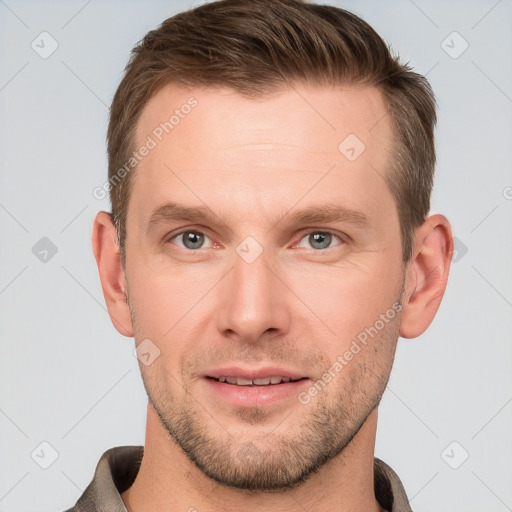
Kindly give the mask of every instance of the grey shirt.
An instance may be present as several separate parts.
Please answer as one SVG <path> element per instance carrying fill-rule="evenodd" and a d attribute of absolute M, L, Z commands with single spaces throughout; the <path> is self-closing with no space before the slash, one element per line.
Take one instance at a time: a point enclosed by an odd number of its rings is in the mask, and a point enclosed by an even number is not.
<path fill-rule="evenodd" d="M 128 512 L 121 497 L 121 493 L 130 488 L 135 479 L 141 464 L 144 448 L 143 446 L 121 446 L 109 449 L 101 457 L 97 465 L 93 479 L 75 505 L 65 512 Z M 375 496 L 382 507 L 389 512 L 412 512 L 403 485 L 394 471 L 386 463 L 374 457 L 374 468 Z"/>

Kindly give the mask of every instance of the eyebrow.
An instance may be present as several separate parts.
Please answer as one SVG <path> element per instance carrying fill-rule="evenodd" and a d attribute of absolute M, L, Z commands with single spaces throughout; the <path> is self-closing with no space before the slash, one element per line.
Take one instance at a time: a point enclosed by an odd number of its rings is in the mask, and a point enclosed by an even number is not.
<path fill-rule="evenodd" d="M 149 224 L 150 227 L 158 224 L 172 221 L 187 220 L 195 222 L 210 220 L 215 216 L 208 207 L 189 207 L 172 202 L 163 205 L 157 208 L 150 217 Z"/>
<path fill-rule="evenodd" d="M 342 222 L 350 224 L 363 229 L 369 227 L 370 223 L 368 218 L 364 213 L 351 209 L 347 208 L 335 203 L 330 203 L 316 206 L 310 206 L 299 210 L 286 212 L 274 223 L 272 229 L 278 224 L 286 220 L 292 225 L 314 224 Z M 194 222 L 219 223 L 227 225 L 227 219 L 224 217 L 213 212 L 210 208 L 203 206 L 191 207 L 172 202 L 170 202 L 157 208 L 152 214 L 150 218 L 148 228 L 150 229 L 162 223 L 168 223 L 174 221 L 182 221 L 184 220 Z"/>
<path fill-rule="evenodd" d="M 287 218 L 291 224 L 313 224 L 341 222 L 355 225 L 356 227 L 365 228 L 369 227 L 370 223 L 368 218 L 364 213 L 344 207 L 338 204 L 329 203 L 322 205 L 309 207 L 284 215 L 283 219 Z"/>

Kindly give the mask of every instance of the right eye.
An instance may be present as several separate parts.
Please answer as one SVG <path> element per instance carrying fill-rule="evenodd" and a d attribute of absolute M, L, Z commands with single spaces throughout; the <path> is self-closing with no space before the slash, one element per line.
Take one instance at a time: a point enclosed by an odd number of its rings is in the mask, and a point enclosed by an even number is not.
<path fill-rule="evenodd" d="M 187 229 L 189 230 L 184 230 L 174 235 L 168 240 L 169 242 L 173 240 L 181 241 L 181 243 L 176 243 L 180 248 L 193 251 L 195 250 L 205 248 L 201 246 L 203 246 L 205 239 L 210 239 L 206 235 L 198 231 Z"/>

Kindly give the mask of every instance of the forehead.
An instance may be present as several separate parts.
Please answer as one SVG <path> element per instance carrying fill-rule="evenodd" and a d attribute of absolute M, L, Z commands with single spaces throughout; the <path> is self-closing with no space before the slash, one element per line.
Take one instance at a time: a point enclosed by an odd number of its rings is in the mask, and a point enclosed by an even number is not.
<path fill-rule="evenodd" d="M 133 179 L 132 193 L 141 202 L 154 205 L 163 204 L 180 189 L 194 203 L 206 194 L 226 206 L 238 196 L 240 209 L 246 204 L 247 216 L 256 212 L 255 203 L 259 203 L 260 212 L 275 204 L 287 207 L 318 180 L 322 179 L 323 183 L 307 194 L 312 198 L 324 188 L 334 200 L 365 203 L 371 209 L 378 210 L 377 199 L 382 201 L 384 185 L 383 178 L 391 160 L 392 129 L 382 93 L 377 88 L 352 86 L 341 88 L 303 86 L 286 89 L 275 95 L 250 100 L 229 89 L 186 89 L 170 85 L 161 89 L 148 103 L 143 110 L 136 128 L 136 147 L 151 146 L 137 166 Z M 339 186 L 340 194 L 333 192 Z"/>
<path fill-rule="evenodd" d="M 194 164 L 198 164 L 199 153 L 209 153 L 209 159 L 214 152 L 220 159 L 224 168 L 229 157 L 238 152 L 237 159 L 241 157 L 238 150 L 242 148 L 248 151 L 272 151 L 275 157 L 278 151 L 293 150 L 298 157 L 308 153 L 339 155 L 343 150 L 343 143 L 347 138 L 357 144 L 357 152 L 364 148 L 367 157 L 378 152 L 381 158 L 390 144 L 392 134 L 391 124 L 381 91 L 373 87 L 350 86 L 337 88 L 313 86 L 296 86 L 272 95 L 254 99 L 245 98 L 232 90 L 218 88 L 186 89 L 172 85 L 167 85 L 158 91 L 143 109 L 136 130 L 136 147 L 142 145 L 149 135 L 159 145 L 176 146 L 193 152 Z M 349 151 L 346 156 L 353 157 Z M 210 161 L 208 167 L 215 164 Z"/>

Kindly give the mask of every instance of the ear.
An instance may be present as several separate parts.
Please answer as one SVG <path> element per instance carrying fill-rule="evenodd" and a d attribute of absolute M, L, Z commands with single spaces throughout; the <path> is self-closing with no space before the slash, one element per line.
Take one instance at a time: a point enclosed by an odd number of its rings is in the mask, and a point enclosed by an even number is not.
<path fill-rule="evenodd" d="M 92 239 L 93 250 L 100 276 L 101 283 L 109 315 L 114 326 L 123 335 L 129 337 L 134 336 L 126 292 L 126 280 L 118 244 L 117 231 L 112 221 L 111 215 L 106 212 L 99 212 L 94 220 Z"/>
<path fill-rule="evenodd" d="M 403 312 L 400 327 L 400 336 L 407 338 L 414 338 L 422 334 L 432 322 L 440 304 L 446 288 L 453 251 L 453 240 L 450 222 L 443 215 L 432 215 L 415 231 L 414 244 L 412 258 L 407 267 L 405 293 L 403 303 Z"/>

